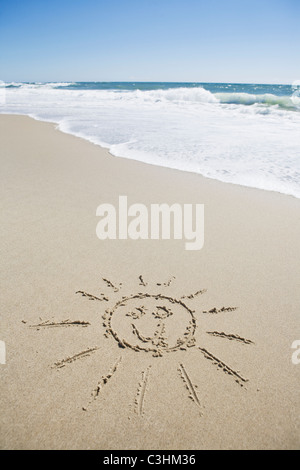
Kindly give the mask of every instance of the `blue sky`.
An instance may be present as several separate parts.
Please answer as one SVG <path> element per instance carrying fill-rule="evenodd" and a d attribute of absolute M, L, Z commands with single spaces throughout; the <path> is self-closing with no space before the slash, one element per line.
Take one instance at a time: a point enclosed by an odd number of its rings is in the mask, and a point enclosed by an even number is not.
<path fill-rule="evenodd" d="M 300 42 L 300 0 L 89 0 L 0 0 L 0 80 L 9 81 L 197 81 L 271 83 L 289 83 L 300 78 L 300 62 L 299 58 Z"/>

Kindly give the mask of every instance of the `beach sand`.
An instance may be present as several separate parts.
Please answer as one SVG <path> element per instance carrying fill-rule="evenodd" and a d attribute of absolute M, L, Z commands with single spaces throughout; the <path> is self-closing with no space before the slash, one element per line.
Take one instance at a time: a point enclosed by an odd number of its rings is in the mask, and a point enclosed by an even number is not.
<path fill-rule="evenodd" d="M 292 342 L 300 339 L 299 313 L 300 309 L 300 201 L 288 196 L 222 183 L 193 174 L 162 168 L 111 156 L 108 151 L 81 139 L 58 131 L 53 124 L 34 121 L 28 117 L 0 115 L 1 199 L 1 310 L 0 339 L 6 343 L 6 364 L 0 365 L 0 448 L 5 449 L 276 449 L 300 448 L 299 366 L 292 363 Z M 119 195 L 127 195 L 129 204 L 142 203 L 149 207 L 153 203 L 197 203 L 205 205 L 205 244 L 201 251 L 185 251 L 183 240 L 99 240 L 96 235 L 96 208 L 103 203 L 118 204 Z M 129 347 L 122 348 L 112 335 L 105 335 L 109 316 L 115 303 L 138 292 L 146 303 L 155 300 L 143 294 L 160 295 L 159 301 L 180 300 L 175 307 L 192 310 L 196 325 L 194 346 L 154 357 L 150 351 L 136 351 Z M 85 292 L 99 298 L 93 300 L 77 291 Z M 50 326 L 66 320 L 69 324 Z M 48 321 L 48 326 L 34 326 Z"/>

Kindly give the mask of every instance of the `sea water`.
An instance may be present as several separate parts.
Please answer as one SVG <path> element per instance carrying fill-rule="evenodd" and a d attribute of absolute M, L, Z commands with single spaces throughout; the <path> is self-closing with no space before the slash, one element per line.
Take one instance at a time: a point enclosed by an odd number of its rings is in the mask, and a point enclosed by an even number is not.
<path fill-rule="evenodd" d="M 30 115 L 37 119 L 57 123 L 60 130 L 82 137 L 94 143 L 108 148 L 113 155 L 200 174 L 225 182 L 279 192 L 300 198 L 300 86 L 280 85 L 210 83 L 125 83 L 79 82 L 73 83 L 1 83 L 0 112 Z"/>

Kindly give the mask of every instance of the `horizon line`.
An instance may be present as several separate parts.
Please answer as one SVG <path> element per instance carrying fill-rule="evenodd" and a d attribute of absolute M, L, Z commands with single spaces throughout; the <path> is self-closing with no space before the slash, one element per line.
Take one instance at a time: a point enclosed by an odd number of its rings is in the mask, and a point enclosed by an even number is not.
<path fill-rule="evenodd" d="M 253 82 L 241 81 L 243 82 L 221 81 L 169 81 L 161 80 L 163 81 L 155 80 L 53 80 L 43 81 L 45 80 L 37 81 L 26 80 L 24 81 L 17 81 L 13 80 L 9 81 L 3 81 L 4 84 L 9 83 L 35 84 L 58 83 L 135 83 L 163 83 L 178 84 L 182 83 L 193 84 L 220 84 L 243 85 L 277 85 L 292 86 L 293 82 L 284 83 L 280 82 Z"/>

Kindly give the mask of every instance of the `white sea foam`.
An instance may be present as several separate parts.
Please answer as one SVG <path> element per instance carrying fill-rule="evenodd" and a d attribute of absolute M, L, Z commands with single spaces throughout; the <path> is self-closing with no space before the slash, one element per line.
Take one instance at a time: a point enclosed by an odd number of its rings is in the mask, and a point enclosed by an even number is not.
<path fill-rule="evenodd" d="M 289 96 L 276 96 L 269 93 L 256 95 L 245 93 L 212 93 L 200 87 L 190 88 L 182 87 L 162 90 L 131 90 L 67 89 L 72 83 L 23 84 L 11 83 L 5 94 L 6 100 L 0 108 L 0 112 L 27 114 L 39 119 L 56 122 L 62 131 L 74 134 L 109 148 L 114 155 L 201 174 L 218 180 L 285 193 L 300 198 L 300 113 L 297 109 L 298 103 Z"/>

